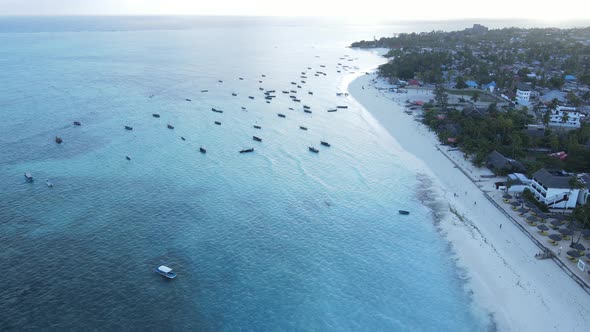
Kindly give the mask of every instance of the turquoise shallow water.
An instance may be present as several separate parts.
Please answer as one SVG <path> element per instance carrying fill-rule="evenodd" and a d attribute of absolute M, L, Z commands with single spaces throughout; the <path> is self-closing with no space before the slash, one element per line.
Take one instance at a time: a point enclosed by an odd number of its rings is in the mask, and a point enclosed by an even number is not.
<path fill-rule="evenodd" d="M 284 23 L 277 19 L 225 24 L 207 21 L 180 29 L 135 29 L 112 31 L 84 26 L 83 31 L 0 32 L 0 184 L 0 258 L 6 271 L 0 293 L 0 329 L 29 328 L 76 329 L 162 329 L 168 325 L 180 330 L 436 330 L 469 331 L 487 329 L 488 321 L 473 306 L 445 242 L 437 233 L 429 208 L 423 205 L 419 194 L 425 192 L 409 159 L 390 145 L 392 139 L 369 120 L 364 110 L 351 98 L 337 96 L 351 72 L 371 68 L 383 61 L 374 53 L 344 48 L 353 40 L 371 37 L 380 27 Z M 153 268 L 164 262 L 180 275 L 171 283 L 153 273 Z M 267 105 L 260 87 L 276 91 L 277 98 Z M 296 90 L 302 103 L 296 103 L 280 90 Z M 37 181 L 25 183 L 23 172 L 31 172 Z M 348 72 L 338 73 L 337 63 L 352 66 Z M 350 106 L 333 114 L 325 111 L 338 105 Z M 396 214 L 399 208 L 413 211 L 409 218 Z M 237 153 L 248 146 L 257 149 L 251 154 Z M 313 155 L 306 148 L 314 144 L 321 152 Z M 52 141 L 57 134 L 65 140 L 61 146 Z M 49 189 L 42 180 L 51 178 L 55 186 Z M 312 114 L 303 113 L 303 104 L 311 106 Z M 318 145 L 321 139 L 332 143 L 329 148 Z M 200 145 L 208 149 L 206 156 L 198 152 Z M 252 141 L 252 135 L 261 136 L 262 142 Z M 210 111 L 212 107 L 225 111 L 221 114 Z M 317 70 L 328 74 L 313 76 Z"/>

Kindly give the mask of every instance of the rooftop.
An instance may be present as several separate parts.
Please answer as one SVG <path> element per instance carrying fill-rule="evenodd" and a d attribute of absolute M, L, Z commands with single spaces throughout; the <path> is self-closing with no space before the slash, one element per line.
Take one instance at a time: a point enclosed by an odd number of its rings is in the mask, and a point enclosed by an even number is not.
<path fill-rule="evenodd" d="M 548 170 L 543 168 L 533 174 L 533 178 L 538 182 L 544 186 L 550 188 L 554 188 L 567 189 L 571 188 L 569 182 L 573 175 L 566 172 L 562 170 Z"/>

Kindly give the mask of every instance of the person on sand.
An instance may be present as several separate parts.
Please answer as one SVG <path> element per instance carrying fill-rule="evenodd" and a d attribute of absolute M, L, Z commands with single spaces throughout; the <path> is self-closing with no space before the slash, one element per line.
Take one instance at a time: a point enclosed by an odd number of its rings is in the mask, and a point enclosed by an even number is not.
<path fill-rule="evenodd" d="M 563 248 L 561 245 L 558 250 L 558 255 L 559 257 Z"/>

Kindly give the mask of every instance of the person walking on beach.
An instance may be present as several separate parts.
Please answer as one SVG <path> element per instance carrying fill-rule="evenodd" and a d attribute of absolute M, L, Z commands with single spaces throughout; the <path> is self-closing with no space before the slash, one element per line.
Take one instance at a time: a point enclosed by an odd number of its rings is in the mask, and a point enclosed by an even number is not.
<path fill-rule="evenodd" d="M 561 245 L 558 250 L 558 255 L 559 257 L 563 248 Z"/>

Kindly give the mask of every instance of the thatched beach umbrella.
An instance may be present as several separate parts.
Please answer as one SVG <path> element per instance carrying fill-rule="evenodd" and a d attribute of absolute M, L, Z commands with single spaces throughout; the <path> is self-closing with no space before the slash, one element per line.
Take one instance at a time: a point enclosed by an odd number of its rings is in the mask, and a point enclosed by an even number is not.
<path fill-rule="evenodd" d="M 571 248 L 575 249 L 579 251 L 584 251 L 586 250 L 585 246 L 580 243 L 574 243 L 570 245 L 570 249 Z"/>
<path fill-rule="evenodd" d="M 579 251 L 575 250 L 571 250 L 566 253 L 568 257 L 578 258 L 582 256 L 582 255 Z"/>
<path fill-rule="evenodd" d="M 537 226 L 537 227 L 539 230 L 544 232 L 549 230 L 549 227 L 545 226 L 547 225 L 542 224 L 540 225 Z"/>
<path fill-rule="evenodd" d="M 562 237 L 560 235 L 556 234 L 551 234 L 547 237 L 550 239 L 556 242 L 558 242 L 562 240 Z"/>
<path fill-rule="evenodd" d="M 529 222 L 533 223 L 537 221 L 538 221 L 537 217 L 533 216 L 528 216 L 525 218 L 527 222 Z"/>
<path fill-rule="evenodd" d="M 533 204 L 529 202 L 527 202 L 523 204 L 525 205 L 525 206 L 530 209 L 535 208 L 537 207 Z"/>
<path fill-rule="evenodd" d="M 521 203 L 514 201 L 516 202 L 511 202 L 510 205 L 514 207 L 518 207 L 521 206 Z"/>
<path fill-rule="evenodd" d="M 574 233 L 572 231 L 566 228 L 561 228 L 557 231 L 560 233 L 565 236 L 570 236 Z"/>
<path fill-rule="evenodd" d="M 560 221 L 566 220 L 566 217 L 564 215 L 560 214 L 555 214 L 551 217 L 557 220 L 562 220 Z"/>
<path fill-rule="evenodd" d="M 549 217 L 546 214 L 541 211 L 537 213 L 537 217 L 541 218 L 542 219 L 546 219 Z"/>
<path fill-rule="evenodd" d="M 559 220 L 554 220 L 549 223 L 555 228 L 557 228 L 562 225 L 563 225 L 563 222 Z"/>
<path fill-rule="evenodd" d="M 529 210 L 525 208 L 522 208 L 522 207 L 516 210 L 516 211 L 521 214 L 527 213 Z"/>
<path fill-rule="evenodd" d="M 509 194 L 506 194 L 502 196 L 504 199 L 512 199 L 513 197 L 513 196 Z"/>

